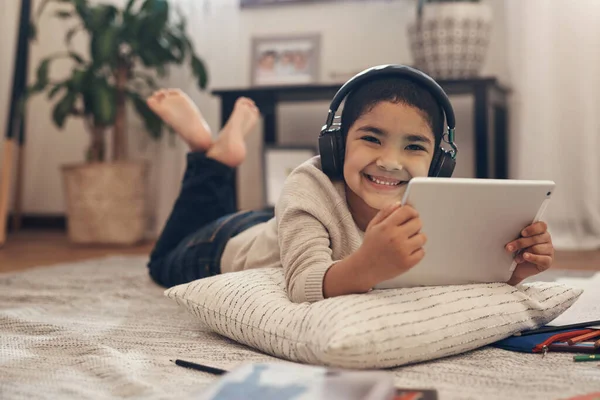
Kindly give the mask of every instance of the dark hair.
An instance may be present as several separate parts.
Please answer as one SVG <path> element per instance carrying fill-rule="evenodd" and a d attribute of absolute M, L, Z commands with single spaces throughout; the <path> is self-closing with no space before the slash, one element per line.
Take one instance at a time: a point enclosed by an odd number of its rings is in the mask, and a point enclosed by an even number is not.
<path fill-rule="evenodd" d="M 383 77 L 364 83 L 347 96 L 341 118 L 341 132 L 345 139 L 351 126 L 364 114 L 368 112 L 380 102 L 402 103 L 416 108 L 423 112 L 429 125 L 433 132 L 435 140 L 435 149 L 439 148 L 444 129 L 444 116 L 442 108 L 432 94 L 423 86 L 407 78 L 389 77 Z"/>

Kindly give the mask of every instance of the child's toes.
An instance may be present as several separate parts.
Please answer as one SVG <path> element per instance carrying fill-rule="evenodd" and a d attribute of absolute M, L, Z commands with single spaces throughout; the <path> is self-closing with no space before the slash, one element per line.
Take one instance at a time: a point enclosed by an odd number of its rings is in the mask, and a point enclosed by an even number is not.
<path fill-rule="evenodd" d="M 162 90 L 158 90 L 160 91 L 157 91 L 152 95 L 148 98 L 147 102 L 150 106 L 150 104 L 155 107 L 159 107 L 166 96 L 166 91 Z"/>
<path fill-rule="evenodd" d="M 154 109 L 159 105 L 159 101 L 157 96 L 155 95 L 153 95 L 147 99 L 146 102 L 148 106 L 152 109 Z"/>

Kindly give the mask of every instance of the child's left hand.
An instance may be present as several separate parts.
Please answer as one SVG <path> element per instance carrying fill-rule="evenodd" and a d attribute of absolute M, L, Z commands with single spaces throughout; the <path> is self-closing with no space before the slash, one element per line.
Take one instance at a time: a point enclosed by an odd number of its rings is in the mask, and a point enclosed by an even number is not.
<path fill-rule="evenodd" d="M 550 235 L 547 230 L 547 224 L 543 222 L 537 222 L 526 227 L 521 233 L 521 237 L 511 242 L 506 245 L 506 250 L 512 253 L 520 251 L 515 258 L 517 266 L 511 278 L 508 283 L 512 285 L 518 284 L 528 277 L 541 273 L 551 267 L 554 259 L 554 249 Z"/>

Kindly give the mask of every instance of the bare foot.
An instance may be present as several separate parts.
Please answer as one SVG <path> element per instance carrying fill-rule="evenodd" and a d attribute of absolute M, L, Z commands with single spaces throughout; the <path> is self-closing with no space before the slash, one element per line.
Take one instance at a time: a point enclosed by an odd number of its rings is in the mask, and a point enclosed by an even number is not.
<path fill-rule="evenodd" d="M 212 143 L 212 137 L 210 129 L 204 118 L 197 107 L 185 93 L 178 89 L 163 89 L 156 92 L 147 99 L 147 103 L 151 110 L 157 114 L 162 120 L 173 128 L 182 138 L 188 145 L 192 151 L 204 151 L 210 148 Z"/>
<path fill-rule="evenodd" d="M 245 136 L 252 130 L 258 121 L 259 113 L 258 109 L 252 100 L 247 98 L 241 97 L 236 101 L 233 112 L 213 145 L 206 154 L 207 156 L 223 163 L 231 167 L 235 167 L 239 165 L 244 161 L 246 154 Z"/>

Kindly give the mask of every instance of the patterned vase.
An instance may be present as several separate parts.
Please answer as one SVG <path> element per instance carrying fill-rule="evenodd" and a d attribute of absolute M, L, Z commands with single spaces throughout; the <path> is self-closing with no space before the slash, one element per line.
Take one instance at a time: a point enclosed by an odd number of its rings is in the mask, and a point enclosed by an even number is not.
<path fill-rule="evenodd" d="M 454 2 L 452 3 L 440 3 L 426 4 L 423 9 L 422 17 L 409 24 L 408 30 L 410 45 L 414 60 L 414 66 L 419 69 L 437 79 L 447 79 L 470 78 L 478 76 L 485 60 L 491 34 L 492 22 L 492 10 L 488 5 L 480 3 Z"/>

